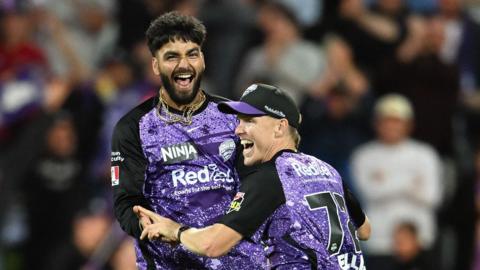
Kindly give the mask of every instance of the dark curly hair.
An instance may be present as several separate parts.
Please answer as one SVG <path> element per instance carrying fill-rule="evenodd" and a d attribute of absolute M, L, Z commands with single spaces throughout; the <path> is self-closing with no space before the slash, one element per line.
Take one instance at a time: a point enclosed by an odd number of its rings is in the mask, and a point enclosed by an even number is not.
<path fill-rule="evenodd" d="M 152 55 L 165 44 L 171 41 L 177 40 L 181 40 L 185 42 L 190 41 L 202 46 L 206 36 L 206 28 L 199 20 L 194 17 L 180 14 L 179 12 L 173 11 L 164 14 L 152 21 L 146 32 L 147 44 Z"/>

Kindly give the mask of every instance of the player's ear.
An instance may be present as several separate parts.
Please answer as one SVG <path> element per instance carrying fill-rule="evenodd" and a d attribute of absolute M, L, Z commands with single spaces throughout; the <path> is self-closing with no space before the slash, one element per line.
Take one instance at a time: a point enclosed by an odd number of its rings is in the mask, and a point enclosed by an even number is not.
<path fill-rule="evenodd" d="M 205 60 L 204 59 L 204 55 L 202 51 L 200 51 L 200 54 L 203 61 L 203 70 L 205 70 L 206 66 Z"/>
<path fill-rule="evenodd" d="M 288 120 L 284 119 L 280 119 L 275 126 L 275 137 L 281 137 L 286 136 L 284 135 L 288 133 Z"/>
<path fill-rule="evenodd" d="M 158 64 L 158 59 L 156 57 L 152 57 L 152 69 L 155 75 L 160 75 L 160 72 Z"/>

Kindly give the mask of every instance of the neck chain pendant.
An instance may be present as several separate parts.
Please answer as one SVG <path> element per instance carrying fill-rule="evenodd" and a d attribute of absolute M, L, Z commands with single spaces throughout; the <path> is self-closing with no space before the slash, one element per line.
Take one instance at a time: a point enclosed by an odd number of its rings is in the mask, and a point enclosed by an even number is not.
<path fill-rule="evenodd" d="M 171 112 L 169 107 L 163 98 L 162 92 L 159 97 L 159 101 L 157 107 L 157 114 L 160 119 L 168 124 L 180 123 L 183 125 L 187 126 L 192 124 L 192 118 L 195 111 L 199 109 L 206 99 L 205 93 L 201 92 L 199 101 L 187 106 L 182 110 L 182 114 L 176 114 Z"/>

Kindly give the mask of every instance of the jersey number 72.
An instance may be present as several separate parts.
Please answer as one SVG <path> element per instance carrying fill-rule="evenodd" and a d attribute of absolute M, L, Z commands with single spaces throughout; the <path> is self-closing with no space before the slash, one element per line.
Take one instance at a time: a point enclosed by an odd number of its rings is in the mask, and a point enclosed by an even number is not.
<path fill-rule="evenodd" d="M 325 192 L 319 192 L 321 193 L 316 193 L 305 195 L 305 198 L 311 211 L 314 211 L 323 208 L 327 210 L 329 225 L 329 240 L 327 248 L 330 255 L 337 255 L 340 251 L 343 244 L 344 236 L 344 229 L 340 221 L 339 210 L 344 213 L 348 214 L 344 198 L 339 193 Z M 349 217 L 347 223 L 349 233 L 353 240 L 356 253 L 360 253 L 360 246 L 355 227 Z"/>

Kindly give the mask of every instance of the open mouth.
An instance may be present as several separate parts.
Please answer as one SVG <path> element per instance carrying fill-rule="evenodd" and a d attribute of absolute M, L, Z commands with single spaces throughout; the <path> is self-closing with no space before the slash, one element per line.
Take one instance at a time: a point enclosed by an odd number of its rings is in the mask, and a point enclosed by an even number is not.
<path fill-rule="evenodd" d="M 241 143 L 243 146 L 245 150 L 251 150 L 249 149 L 253 148 L 254 144 L 252 141 L 246 139 L 242 139 L 241 142 Z"/>
<path fill-rule="evenodd" d="M 194 77 L 193 74 L 189 73 L 180 73 L 173 76 L 174 81 L 179 85 L 183 87 L 185 87 L 189 86 L 192 81 Z"/>

